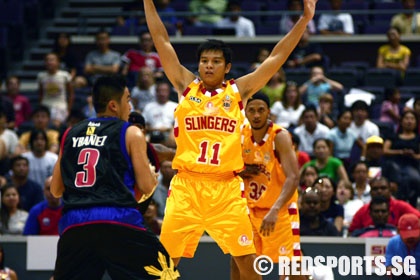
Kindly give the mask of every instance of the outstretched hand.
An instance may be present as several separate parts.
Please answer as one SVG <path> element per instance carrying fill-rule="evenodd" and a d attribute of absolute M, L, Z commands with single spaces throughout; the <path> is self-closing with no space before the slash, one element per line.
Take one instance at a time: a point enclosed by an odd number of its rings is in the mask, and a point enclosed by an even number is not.
<path fill-rule="evenodd" d="M 304 0 L 304 17 L 308 17 L 308 18 L 312 19 L 315 13 L 316 4 L 318 0 Z"/>

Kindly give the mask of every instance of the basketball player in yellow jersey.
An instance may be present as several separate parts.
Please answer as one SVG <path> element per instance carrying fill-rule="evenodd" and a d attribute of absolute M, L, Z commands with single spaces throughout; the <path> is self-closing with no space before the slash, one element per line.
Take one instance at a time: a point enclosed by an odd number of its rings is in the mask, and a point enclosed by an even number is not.
<path fill-rule="evenodd" d="M 172 180 L 160 239 L 177 265 L 181 257 L 193 257 L 200 238 L 204 230 L 208 232 L 226 254 L 230 252 L 240 271 L 240 279 L 262 279 L 254 269 L 255 251 L 252 238 L 252 229 L 247 213 L 246 202 L 241 196 L 242 179 L 235 174 L 243 169 L 243 161 L 241 156 L 240 127 L 244 118 L 243 107 L 251 96 L 264 86 L 283 64 L 297 44 L 309 21 L 314 17 L 316 0 L 304 0 L 304 11 L 302 16 L 290 32 L 275 45 L 270 55 L 255 71 L 236 80 L 226 81 L 224 76 L 231 70 L 231 51 L 222 41 L 210 40 L 200 45 L 197 52 L 199 77 L 181 65 L 164 25 L 159 16 L 152 0 L 143 0 L 147 24 L 164 69 L 166 75 L 178 93 L 179 105 L 175 112 L 175 126 L 174 131 L 177 144 L 177 149 L 172 168 L 179 170 L 177 174 Z"/>
<path fill-rule="evenodd" d="M 298 196 L 297 189 L 299 173 L 297 159 L 292 144 L 292 140 L 288 131 L 273 123 L 269 119 L 270 112 L 268 95 L 258 92 L 249 99 L 245 111 L 249 122 L 242 128 L 242 154 L 246 168 L 240 175 L 244 178 L 245 188 L 245 195 L 250 211 L 250 217 L 253 228 L 256 251 L 257 256 L 262 255 L 270 257 L 277 264 L 279 256 L 288 257 L 300 256 L 299 219 L 297 211 L 297 204 Z M 232 266 L 232 279 L 240 279 L 235 266 L 235 262 L 231 262 Z M 302 275 L 290 275 L 290 279 L 307 279 Z M 284 279 L 285 275 L 281 275 L 279 279 Z"/>

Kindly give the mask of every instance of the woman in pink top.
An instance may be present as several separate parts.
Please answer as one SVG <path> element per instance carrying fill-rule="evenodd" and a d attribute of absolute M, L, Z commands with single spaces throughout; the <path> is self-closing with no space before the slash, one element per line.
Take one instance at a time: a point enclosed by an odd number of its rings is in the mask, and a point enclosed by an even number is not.
<path fill-rule="evenodd" d="M 383 122 L 391 123 L 394 125 L 394 129 L 396 129 L 399 123 L 400 117 L 400 111 L 399 107 L 400 99 L 400 92 L 398 88 L 390 88 L 385 90 L 385 100 L 382 102 L 380 114 L 380 121 Z"/>

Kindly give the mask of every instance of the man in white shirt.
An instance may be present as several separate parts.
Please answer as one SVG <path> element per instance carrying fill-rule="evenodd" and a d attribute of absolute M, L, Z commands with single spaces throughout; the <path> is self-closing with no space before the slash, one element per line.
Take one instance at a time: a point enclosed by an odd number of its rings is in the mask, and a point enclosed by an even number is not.
<path fill-rule="evenodd" d="M 318 23 L 318 29 L 321 35 L 354 35 L 354 27 L 352 15 L 348 13 L 344 13 L 340 12 L 342 4 L 342 0 L 330 0 L 330 3 L 332 12 L 326 13 L 321 14 Z"/>
<path fill-rule="evenodd" d="M 314 141 L 320 138 L 326 138 L 329 131 L 328 127 L 318 122 L 318 114 L 316 108 L 311 105 L 304 110 L 302 114 L 302 118 L 303 124 L 299 126 L 294 130 L 294 134 L 298 136 L 300 140 L 299 150 L 303 151 L 307 153 L 313 158 L 313 145 Z"/>
<path fill-rule="evenodd" d="M 222 19 L 216 23 L 216 27 L 223 28 L 234 28 L 235 30 L 236 37 L 255 37 L 255 28 L 254 24 L 251 20 L 244 17 L 240 15 L 241 9 L 240 2 L 236 0 L 232 0 L 228 2 L 227 11 L 231 13 L 229 16 Z"/>
<path fill-rule="evenodd" d="M 362 148 L 366 142 L 367 139 L 371 136 L 380 136 L 379 127 L 374 123 L 369 120 L 369 107 L 366 102 L 361 100 L 357 100 L 352 104 L 351 109 L 353 120 L 349 128 L 357 137 L 357 143 L 360 148 Z"/>

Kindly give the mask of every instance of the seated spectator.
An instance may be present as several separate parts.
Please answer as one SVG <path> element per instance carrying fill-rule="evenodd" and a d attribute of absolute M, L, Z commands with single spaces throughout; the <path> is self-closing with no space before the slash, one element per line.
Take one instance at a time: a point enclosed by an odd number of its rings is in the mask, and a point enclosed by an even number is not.
<path fill-rule="evenodd" d="M 53 124 L 57 129 L 63 123 L 64 123 L 67 116 L 73 105 L 74 97 L 74 90 L 71 81 L 70 73 L 59 69 L 60 65 L 60 62 L 57 54 L 53 53 L 48 53 L 45 57 L 45 65 L 46 71 L 39 72 L 37 77 L 39 98 L 40 98 L 40 104 L 48 107 L 51 113 L 51 119 Z"/>
<path fill-rule="evenodd" d="M 398 88 L 388 88 L 385 92 L 385 99 L 382 103 L 381 107 L 380 120 L 381 122 L 392 123 L 394 126 L 395 131 L 399 123 L 400 117 L 399 102 L 400 104 L 400 92 Z"/>
<path fill-rule="evenodd" d="M 71 41 L 70 35 L 62 32 L 63 33 L 58 33 L 54 41 L 54 45 L 52 51 L 52 52 L 56 53 L 59 59 L 60 63 L 60 69 L 70 73 L 73 88 L 81 88 L 87 86 L 87 81 L 85 77 L 81 75 L 78 75 L 78 69 L 81 65 L 81 62 L 78 61 L 75 51 L 72 46 Z"/>
<path fill-rule="evenodd" d="M 399 219 L 398 224 L 398 230 L 399 234 L 391 238 L 386 248 L 385 255 L 386 260 L 385 264 L 388 272 L 392 275 L 392 270 L 395 264 L 392 259 L 396 256 L 400 256 L 403 261 L 407 256 L 411 256 L 415 258 L 416 262 L 415 267 L 415 271 L 412 271 L 413 277 L 407 275 L 397 276 L 392 276 L 392 279 L 419 279 L 420 271 L 420 262 L 418 261 L 420 258 L 420 225 L 419 219 L 416 215 L 410 214 L 405 214 Z"/>
<path fill-rule="evenodd" d="M 326 138 L 330 140 L 333 146 L 333 156 L 341 160 L 344 164 L 346 171 L 349 170 L 351 154 L 352 149 L 354 144 L 357 139 L 356 135 L 349 129 L 352 120 L 352 116 L 350 110 L 344 110 L 338 115 L 337 120 L 337 126 L 333 127 L 329 132 L 326 137 Z"/>
<path fill-rule="evenodd" d="M 14 129 L 15 125 L 15 114 L 14 110 L 13 101 L 8 97 L 3 94 L 0 94 L 0 110 L 3 111 L 6 116 L 7 120 L 7 128 Z M 0 84 L 0 88 L 1 90 L 1 86 Z"/>
<path fill-rule="evenodd" d="M 285 65 L 288 68 L 300 68 L 298 67 L 311 68 L 317 66 L 328 66 L 324 64 L 324 54 L 321 46 L 319 43 L 315 43 L 310 41 L 310 32 L 307 28 L 300 39 L 299 42 L 288 58 Z M 300 3 L 300 0 L 296 1 Z"/>
<path fill-rule="evenodd" d="M 329 132 L 329 128 L 322 124 L 318 123 L 318 114 L 316 108 L 312 106 L 306 108 L 302 113 L 301 119 L 303 123 L 292 131 L 299 137 L 300 141 L 299 149 L 307 153 L 312 157 L 314 156 L 313 151 L 313 145 L 315 140 L 320 138 L 324 138 Z"/>
<path fill-rule="evenodd" d="M 140 69 L 144 67 L 148 67 L 152 70 L 154 78 L 159 78 L 163 77 L 163 68 L 159 56 L 156 51 L 155 53 L 153 41 L 149 32 L 145 31 L 140 34 L 139 41 L 139 50 L 129 49 L 121 58 L 123 64 L 122 73 L 123 75 L 127 76 L 127 80 L 131 83 L 127 84 L 129 88 L 136 84 Z"/>
<path fill-rule="evenodd" d="M 343 228 L 343 236 L 346 237 L 348 227 L 349 227 L 354 215 L 363 205 L 363 201 L 354 196 L 354 190 L 350 181 L 340 180 L 337 185 L 337 193 L 336 195 L 338 203 L 343 206 L 344 211 Z"/>
<path fill-rule="evenodd" d="M 376 124 L 369 120 L 369 107 L 365 101 L 361 100 L 358 100 L 353 103 L 351 107 L 352 117 L 353 120 L 350 125 L 350 130 L 355 134 L 357 138 L 356 143 L 359 150 L 360 154 L 365 144 L 367 139 L 371 136 L 380 136 L 379 128 Z"/>
<path fill-rule="evenodd" d="M 318 29 L 321 35 L 354 35 L 354 27 L 352 15 L 349 13 L 344 13 L 340 11 L 342 6 L 342 0 L 329 0 L 331 7 L 332 12 L 326 12 L 320 15 L 318 22 Z"/>
<path fill-rule="evenodd" d="M 255 37 L 255 29 L 253 21 L 245 17 L 241 16 L 241 6 L 240 1 L 236 0 L 229 0 L 227 7 L 227 12 L 231 13 L 231 14 L 217 22 L 216 22 L 215 26 L 218 28 L 231 28 L 235 29 L 235 33 L 236 37 Z"/>
<path fill-rule="evenodd" d="M 59 133 L 56 129 L 49 129 L 50 121 L 50 111 L 48 107 L 40 105 L 33 111 L 32 116 L 33 128 L 36 129 L 45 131 L 47 135 L 48 141 L 48 150 L 54 153 L 58 153 Z M 31 131 L 26 131 L 20 136 L 19 141 L 19 145 L 17 153 L 19 154 L 27 151 L 31 148 L 29 147 L 30 141 Z"/>
<path fill-rule="evenodd" d="M 86 104 L 83 108 L 82 111 L 86 118 L 92 118 L 96 117 L 96 112 L 93 103 L 92 95 L 93 94 L 89 93 L 86 98 Z"/>
<path fill-rule="evenodd" d="M 17 129 L 22 123 L 30 120 L 31 112 L 32 110 L 30 102 L 27 97 L 20 93 L 20 79 L 16 76 L 9 76 L 6 81 L 6 94 L 9 99 L 13 102 L 13 106 L 15 118 L 14 125 L 11 125 L 14 123 L 9 121 L 7 127 L 11 129 Z"/>
<path fill-rule="evenodd" d="M 158 217 L 158 213 L 159 205 L 152 199 L 148 206 L 147 210 L 146 211 L 143 216 L 146 224 L 152 232 L 156 234 L 156 235 L 160 235 L 161 231 L 162 223 L 162 219 Z"/>
<path fill-rule="evenodd" d="M 315 181 L 319 176 L 319 172 L 317 168 L 314 166 L 308 165 L 304 165 L 300 170 L 299 185 L 302 190 L 304 190 L 307 188 L 312 186 Z"/>
<path fill-rule="evenodd" d="M 381 68 L 393 69 L 400 72 L 400 75 L 396 78 L 400 78 L 399 82 L 401 83 L 405 73 L 409 65 L 411 54 L 411 50 L 406 46 L 401 44 L 400 31 L 392 26 L 387 33 L 388 43 L 381 46 L 378 50 L 377 60 L 376 67 Z"/>
<path fill-rule="evenodd" d="M 29 162 L 29 173 L 28 177 L 32 180 L 36 182 L 41 186 L 43 186 L 47 177 L 51 176 L 53 169 L 58 158 L 58 155 L 47 150 L 48 144 L 48 140 L 45 130 L 36 130 L 31 131 L 30 140 L 30 144 L 31 150 L 22 154 L 22 156 L 27 158 Z"/>
<path fill-rule="evenodd" d="M 402 6 L 407 11 L 393 15 L 390 26 L 396 28 L 401 31 L 401 35 L 420 34 L 420 12 L 414 12 L 416 1 L 414 0 L 401 0 Z"/>
<path fill-rule="evenodd" d="M 17 188 L 20 198 L 20 204 L 21 208 L 29 213 L 30 209 L 38 203 L 44 200 L 44 195 L 42 190 L 42 186 L 28 177 L 29 173 L 29 160 L 25 157 L 19 155 L 12 158 L 11 161 L 11 167 L 10 171 L 8 175 L 5 179 L 7 183 L 13 185 Z"/>
<path fill-rule="evenodd" d="M 134 108 L 142 112 L 143 112 L 146 105 L 151 102 L 155 101 L 156 95 L 156 84 L 152 69 L 149 67 L 142 67 L 139 71 L 136 86 L 132 89 L 131 93 L 131 97 Z"/>
<path fill-rule="evenodd" d="M 417 133 L 418 122 L 415 113 L 412 111 L 405 111 L 402 115 L 399 128 L 397 134 L 390 138 L 385 140 L 384 147 L 384 155 L 389 160 L 391 165 L 390 170 L 390 174 L 398 174 L 397 181 L 399 188 L 397 193 L 397 197 L 404 200 L 408 200 L 410 204 L 416 207 L 417 199 L 420 194 L 420 171 L 419 167 L 420 161 L 420 137 Z"/>
<path fill-rule="evenodd" d="M 115 51 L 110 48 L 110 36 L 108 32 L 101 30 L 95 36 L 96 50 L 92 50 L 86 55 L 84 68 L 84 72 L 88 77 L 90 85 L 93 85 L 95 80 L 101 75 L 114 74 L 118 73 L 120 66 L 120 58 L 121 56 L 119 52 Z"/>
<path fill-rule="evenodd" d="M 167 82 L 161 81 L 156 84 L 156 101 L 151 102 L 146 105 L 144 109 L 143 115 L 145 119 L 146 123 L 146 130 L 150 136 L 150 141 L 153 143 L 164 143 L 168 138 L 175 121 L 174 116 L 174 112 L 178 104 L 174 102 L 169 100 L 169 97 L 171 89 L 171 85 Z M 162 139 L 154 139 L 155 136 L 162 137 Z"/>
<path fill-rule="evenodd" d="M 4 175 L 8 171 L 9 167 L 9 162 L 10 158 L 16 154 L 19 141 L 18 137 L 15 131 L 11 129 L 7 128 L 7 120 L 6 116 L 4 112 L 0 110 L 0 138 L 4 145 L 4 152 L 0 156 L 0 175 Z"/>
<path fill-rule="evenodd" d="M 182 26 L 182 21 L 179 20 L 175 14 L 176 13 L 175 9 L 171 6 L 171 0 L 157 0 L 155 4 L 156 6 L 156 10 L 157 10 L 159 14 L 163 13 L 167 14 L 160 17 L 163 23 L 167 29 L 176 28 L 180 27 L 181 24 Z"/>
<path fill-rule="evenodd" d="M 347 173 L 342 161 L 335 157 L 331 156 L 330 144 L 329 140 L 323 138 L 319 138 L 314 141 L 313 145 L 313 149 L 314 159 L 304 165 L 310 165 L 315 166 L 318 170 L 320 175 L 327 176 L 335 182 L 335 183 L 341 180 L 349 181 Z"/>
<path fill-rule="evenodd" d="M 295 24 L 299 19 L 302 11 L 303 11 L 303 7 L 302 2 L 301 0 L 289 0 L 288 3 L 287 7 L 289 12 L 294 14 L 287 14 L 283 15 L 279 23 L 279 27 L 281 35 L 282 34 L 286 34 L 292 29 Z M 312 20 L 307 24 L 307 29 L 310 34 L 316 34 L 317 31 L 313 20 Z"/>
<path fill-rule="evenodd" d="M 337 117 L 334 113 L 334 100 L 333 96 L 329 93 L 323 93 L 319 98 L 319 109 L 318 107 L 319 122 L 325 125 L 329 128 L 331 129 L 336 126 L 336 121 Z"/>
<path fill-rule="evenodd" d="M 50 191 L 50 187 L 52 178 L 50 175 L 45 181 L 44 185 L 44 189 L 45 200 L 41 202 L 36 205 L 30 210 L 29 215 L 24 228 L 23 235 L 59 235 L 59 221 L 62 215 L 63 206 L 60 198 L 55 198 Z"/>
<path fill-rule="evenodd" d="M 369 203 L 371 201 L 371 197 L 370 193 L 371 189 L 369 184 L 368 171 L 368 167 L 367 163 L 363 161 L 358 161 L 360 162 L 355 163 L 352 168 L 352 173 L 353 181 L 352 185 L 354 193 L 354 198 L 360 199 L 365 204 Z"/>
<path fill-rule="evenodd" d="M 352 236 L 357 237 L 361 237 L 365 238 L 372 237 L 391 237 L 397 235 L 397 227 L 388 223 L 387 224 L 390 212 L 389 205 L 389 200 L 384 197 L 376 197 L 372 199 L 369 205 L 369 214 L 372 220 L 373 224 L 363 228 L 356 230 L 352 232 Z"/>
<path fill-rule="evenodd" d="M 280 101 L 282 100 L 286 85 L 286 76 L 284 71 L 281 67 L 270 79 L 267 83 L 261 90 L 262 93 L 266 94 L 269 98 L 270 102 L 270 106 L 274 106 L 273 105 L 276 101 Z"/>
<path fill-rule="evenodd" d="M 299 125 L 299 121 L 303 111 L 306 109 L 302 102 L 301 96 L 297 88 L 297 84 L 293 81 L 288 81 L 284 89 L 284 93 L 282 99 L 274 102 L 270 110 L 271 120 L 277 124 L 287 129 L 292 130 Z"/>
<path fill-rule="evenodd" d="M 176 173 L 176 170 L 172 169 L 172 161 L 165 160 L 161 164 L 160 174 L 159 178 L 159 182 L 153 195 L 153 199 L 154 199 L 158 206 L 158 211 L 157 216 L 162 219 L 163 219 L 165 212 L 166 204 L 166 200 L 168 196 L 169 189 L 171 180 Z"/>
<path fill-rule="evenodd" d="M 389 206 L 390 214 L 388 218 L 388 224 L 396 226 L 400 217 L 407 213 L 411 213 L 415 215 L 420 218 L 420 212 L 405 201 L 399 200 L 391 197 L 391 191 L 389 182 L 387 178 L 383 177 L 376 177 L 370 180 L 371 194 L 372 200 L 378 197 L 382 196 L 389 200 Z M 369 204 L 366 204 L 359 209 L 354 216 L 351 224 L 349 228 L 349 232 L 352 232 L 358 229 L 361 229 L 373 224 L 372 219 L 369 214 Z"/>
<path fill-rule="evenodd" d="M 328 221 L 320 212 L 321 201 L 321 197 L 318 190 L 312 188 L 308 188 L 301 194 L 301 205 L 299 213 L 300 215 L 300 236 L 340 236 L 338 231 L 332 222 Z"/>
<path fill-rule="evenodd" d="M 1 244 L 0 245 L 0 274 L 3 279 L 8 280 L 17 280 L 18 278 L 17 273 L 12 269 L 6 266 L 5 265 L 5 253 L 3 248 Z"/>
<path fill-rule="evenodd" d="M 256 69 L 270 54 L 270 50 L 266 48 L 261 48 L 259 49 L 254 61 L 252 63 L 250 69 L 250 71 L 252 71 Z"/>
<path fill-rule="evenodd" d="M 23 229 L 29 213 L 25 211 L 20 208 L 20 200 L 18 191 L 16 187 L 12 185 L 8 185 L 1 188 L 1 197 L 0 220 L 0 234 L 22 235 Z"/>
<path fill-rule="evenodd" d="M 311 68 L 310 79 L 298 88 L 301 95 L 306 97 L 306 106 L 311 104 L 317 108 L 319 107 L 319 99 L 321 95 L 325 93 L 329 93 L 333 91 L 342 91 L 344 87 L 342 84 L 337 81 L 332 80 L 328 78 L 324 75 L 324 71 L 322 67 L 316 66 Z"/>
<path fill-rule="evenodd" d="M 310 161 L 310 159 L 309 155 L 305 152 L 298 149 L 300 142 L 300 140 L 298 136 L 292 133 L 291 132 L 292 140 L 293 148 L 294 148 L 296 156 L 298 163 L 298 168 L 301 169 L 306 163 Z M 314 178 L 315 179 L 317 176 Z"/>
<path fill-rule="evenodd" d="M 218 22 L 222 19 L 222 14 L 225 10 L 227 5 L 227 0 L 190 0 L 189 3 L 189 11 L 192 15 L 189 19 L 190 23 L 197 26 L 209 26 L 213 27 Z"/>

